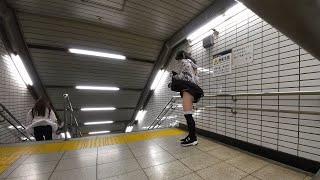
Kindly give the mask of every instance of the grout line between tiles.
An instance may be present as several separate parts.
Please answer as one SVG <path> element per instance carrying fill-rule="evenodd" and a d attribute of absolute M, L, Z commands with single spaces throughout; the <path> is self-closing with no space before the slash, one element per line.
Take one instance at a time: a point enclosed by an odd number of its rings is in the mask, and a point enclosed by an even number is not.
<path fill-rule="evenodd" d="M 142 167 L 138 160 L 136 156 L 133 152 L 130 146 L 127 144 L 130 152 L 131 152 L 134 158 L 137 162 L 143 172 L 147 178 L 149 180 L 149 176 L 148 178 L 146 171 L 145 173 L 144 167 L 143 169 Z"/>
<path fill-rule="evenodd" d="M 179 160 L 181 159 L 177 158 L 171 153 L 167 150 L 165 149 L 160 145 L 159 145 L 162 149 L 172 156 L 178 161 L 190 170 L 191 170 L 191 173 L 186 175 L 180 176 L 182 177 L 178 177 L 176 178 L 181 178 L 187 176 L 188 175 L 195 174 L 201 178 L 202 180 L 203 178 L 198 174 L 197 173 L 197 172 L 188 167 L 188 166 L 181 161 Z M 189 147 L 185 147 L 183 148 L 187 148 Z"/>
<path fill-rule="evenodd" d="M 49 177 L 48 176 L 48 180 L 50 180 L 57 167 L 62 159 L 65 153 L 66 152 L 63 152 L 60 158 L 55 166 L 52 171 Z"/>
<path fill-rule="evenodd" d="M 98 160 L 99 156 L 98 158 L 99 154 L 98 147 L 96 147 L 96 180 L 98 180 Z"/>
<path fill-rule="evenodd" d="M 6 169 L 8 170 L 12 167 L 14 166 L 16 167 L 12 169 L 10 173 L 7 174 L 4 178 L 4 179 L 8 179 L 8 178 L 15 170 L 19 168 L 30 155 L 31 154 L 24 154 L 26 155 L 22 155 L 18 158 L 20 159 L 18 159 L 12 164 L 11 165 L 9 168 Z M 24 158 L 20 164 L 16 166 L 15 165 L 16 162 L 17 164 L 17 160 L 18 161 L 22 158 Z M 27 156 L 28 157 L 23 157 L 23 156 Z M 3 173 L 5 173 L 4 171 Z"/>

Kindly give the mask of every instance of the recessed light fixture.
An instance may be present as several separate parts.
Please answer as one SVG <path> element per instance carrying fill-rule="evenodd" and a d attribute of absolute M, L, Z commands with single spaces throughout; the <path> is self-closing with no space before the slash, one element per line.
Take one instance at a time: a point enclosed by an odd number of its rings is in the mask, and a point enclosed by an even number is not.
<path fill-rule="evenodd" d="M 145 110 L 140 110 L 137 114 L 135 120 L 142 121 L 147 111 Z"/>
<path fill-rule="evenodd" d="M 93 56 L 104 57 L 113 59 L 124 60 L 126 59 L 126 57 L 122 55 L 109 53 L 94 51 L 80 49 L 76 49 L 73 48 L 69 49 L 69 52 L 77 54 L 80 54 Z"/>
<path fill-rule="evenodd" d="M 21 77 L 25 83 L 27 85 L 28 85 L 32 86 L 33 84 L 33 83 L 23 63 L 19 55 L 17 55 L 11 54 L 11 58 L 15 66 Z"/>
<path fill-rule="evenodd" d="M 109 91 L 117 91 L 121 89 L 117 87 L 100 86 L 77 86 L 74 88 L 82 90 L 94 90 Z"/>
<path fill-rule="evenodd" d="M 89 108 L 90 107 L 86 108 L 81 108 L 81 111 L 112 111 L 116 109 L 115 107 L 95 107 Z"/>
<path fill-rule="evenodd" d="M 106 124 L 110 124 L 114 122 L 115 121 L 96 121 L 92 122 L 85 122 L 84 125 L 95 125 Z"/>
<path fill-rule="evenodd" d="M 15 127 L 11 125 L 7 127 L 10 129 L 15 129 Z M 22 126 L 15 126 L 19 129 L 22 129 Z"/>
<path fill-rule="evenodd" d="M 92 132 L 87 133 L 90 135 L 99 134 L 111 133 L 109 132 L 111 131 L 94 131 Z"/>

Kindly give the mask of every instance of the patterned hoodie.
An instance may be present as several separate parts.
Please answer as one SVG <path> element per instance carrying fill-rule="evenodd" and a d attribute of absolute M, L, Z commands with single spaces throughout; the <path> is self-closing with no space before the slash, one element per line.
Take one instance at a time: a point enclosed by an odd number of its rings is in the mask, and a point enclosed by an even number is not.
<path fill-rule="evenodd" d="M 197 71 L 198 66 L 194 63 L 193 62 L 192 60 L 188 59 L 182 59 L 179 64 L 178 69 L 176 69 L 177 74 L 173 75 L 173 79 L 174 78 L 178 80 L 188 81 L 193 83 L 199 85 L 199 79 Z"/>

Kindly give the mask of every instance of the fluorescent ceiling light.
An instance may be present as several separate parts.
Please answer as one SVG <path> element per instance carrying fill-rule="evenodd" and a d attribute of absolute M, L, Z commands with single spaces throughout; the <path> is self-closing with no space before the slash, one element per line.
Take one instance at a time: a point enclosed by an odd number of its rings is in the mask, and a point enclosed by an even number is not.
<path fill-rule="evenodd" d="M 246 8 L 243 4 L 238 2 L 239 3 L 237 3 L 226 11 L 225 13 L 216 17 L 204 25 L 194 31 L 187 36 L 187 40 L 190 40 L 192 44 L 196 43 L 192 41 L 194 41 L 199 42 L 197 41 L 201 40 L 208 35 L 205 36 L 204 34 L 212 32 L 208 32 L 215 28 L 226 20 L 236 15 L 242 11 Z M 200 37 L 201 35 L 201 39 Z"/>
<path fill-rule="evenodd" d="M 152 90 L 156 89 L 156 88 L 160 82 L 162 78 L 162 76 L 167 72 L 164 70 L 159 70 L 152 84 L 150 89 Z"/>
<path fill-rule="evenodd" d="M 81 108 L 81 111 L 111 111 L 117 109 L 114 107 L 97 107 L 93 108 Z"/>
<path fill-rule="evenodd" d="M 104 57 L 114 59 L 125 60 L 126 58 L 125 56 L 117 54 L 107 53 L 94 51 L 79 49 L 70 48 L 72 49 L 69 49 L 69 52 L 77 54 L 81 54 L 93 56 Z"/>
<path fill-rule="evenodd" d="M 109 132 L 111 131 L 94 131 L 92 132 L 87 133 L 90 135 L 99 134 L 111 133 Z"/>
<path fill-rule="evenodd" d="M 15 129 L 15 127 L 11 125 L 7 127 L 10 129 Z M 15 126 L 19 129 L 22 129 L 22 126 Z"/>
<path fill-rule="evenodd" d="M 116 91 L 121 90 L 117 87 L 113 87 L 101 86 L 77 86 L 74 88 L 82 90 L 95 90 L 110 91 Z"/>
<path fill-rule="evenodd" d="M 198 42 L 211 35 L 213 35 L 213 31 L 211 28 L 209 31 L 196 37 L 195 39 L 192 39 L 190 45 L 193 45 Z"/>
<path fill-rule="evenodd" d="M 66 133 L 67 135 L 67 139 L 70 139 L 71 137 L 70 132 L 67 131 Z M 61 136 L 64 140 L 65 138 L 65 133 L 63 133 L 65 132 L 61 133 Z"/>
<path fill-rule="evenodd" d="M 135 120 L 142 121 L 147 111 L 143 110 L 140 110 L 137 114 Z"/>
<path fill-rule="evenodd" d="M 133 128 L 133 126 L 127 126 L 126 131 L 125 129 L 126 134 L 128 132 L 132 132 Z"/>
<path fill-rule="evenodd" d="M 15 66 L 21 77 L 25 83 L 27 85 L 28 85 L 32 86 L 33 84 L 33 83 L 23 63 L 19 55 L 17 55 L 11 54 L 11 58 Z"/>
<path fill-rule="evenodd" d="M 106 124 L 110 124 L 114 122 L 115 121 L 97 121 L 93 122 L 85 122 L 84 125 L 93 125 Z"/>

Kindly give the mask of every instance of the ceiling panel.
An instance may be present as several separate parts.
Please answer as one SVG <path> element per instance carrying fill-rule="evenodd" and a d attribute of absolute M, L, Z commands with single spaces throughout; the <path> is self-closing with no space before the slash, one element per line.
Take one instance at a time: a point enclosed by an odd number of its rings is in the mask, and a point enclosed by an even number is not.
<path fill-rule="evenodd" d="M 126 122 L 122 122 L 111 124 L 100 125 L 88 126 L 81 126 L 81 133 L 82 131 L 83 135 L 85 135 L 89 132 L 96 131 L 104 131 L 106 130 L 114 132 L 118 132 L 119 130 L 123 130 L 119 132 L 124 132 L 124 130 L 126 127 L 128 123 L 128 121 Z"/>
<path fill-rule="evenodd" d="M 80 111 L 79 114 L 79 118 L 78 118 L 80 122 L 92 121 L 105 120 L 121 121 L 125 121 L 130 120 L 132 115 L 133 115 L 134 110 L 128 109 L 124 109 L 120 110 L 111 111 L 99 112 L 84 112 Z"/>
<path fill-rule="evenodd" d="M 172 1 L 168 0 L 127 0 L 122 10 L 86 2 L 81 0 L 66 0 L 62 1 L 48 0 L 7 0 L 13 7 L 19 11 L 64 18 L 73 19 L 80 21 L 86 21 L 94 23 L 107 25 L 152 38 L 162 40 L 166 40 L 175 32 L 210 5 L 214 0 L 188 0 L 184 1 L 180 0 L 176 0 Z"/>
<path fill-rule="evenodd" d="M 68 93 L 73 106 L 75 109 L 79 109 L 82 107 L 92 107 L 109 106 L 120 107 L 124 108 L 127 107 L 135 107 L 139 97 L 141 91 L 127 91 L 129 90 L 122 91 L 122 90 L 114 92 L 98 91 L 83 90 L 69 89 L 58 88 L 58 89 L 54 88 L 50 88 L 46 90 L 48 94 L 51 98 L 53 104 L 56 109 L 64 109 L 64 101 L 63 94 Z"/>
<path fill-rule="evenodd" d="M 86 112 L 78 111 L 75 113 L 78 117 L 77 119 L 81 125 L 82 126 L 84 122 L 93 121 L 98 121 L 111 120 L 116 122 L 117 121 L 130 121 L 133 114 L 134 110 L 126 109 L 120 109 L 122 110 L 118 110 L 107 112 L 109 111 L 99 112 Z M 64 115 L 64 112 L 62 111 L 58 111 L 58 115 L 61 117 L 65 116 Z"/>
<path fill-rule="evenodd" d="M 143 88 L 152 68 L 153 64 L 133 61 L 121 61 L 111 60 L 89 56 L 77 55 L 58 51 L 54 51 L 34 49 L 30 49 L 34 63 L 42 81 L 46 85 L 58 85 L 63 86 L 88 85 L 105 86 L 109 85 L 128 88 Z"/>
<path fill-rule="evenodd" d="M 161 41 L 154 40 L 127 33 L 104 28 L 99 26 L 95 26 L 77 22 L 45 17 L 39 17 L 29 14 L 18 14 L 25 38 L 27 43 L 71 48 L 80 48 L 112 52 L 122 54 L 129 57 L 152 60 L 156 60 L 162 45 Z"/>
<path fill-rule="evenodd" d="M 130 121 L 130 119 L 133 113 L 133 110 L 130 111 L 126 110 L 120 110 L 110 113 L 87 113 L 81 112 L 78 115 L 79 118 L 77 119 L 82 133 L 85 134 L 91 131 L 97 131 L 108 130 L 112 132 L 124 132 L 125 129 L 127 125 Z M 95 121 L 101 121 L 104 120 L 112 120 L 115 122 L 111 124 L 97 125 L 93 125 L 87 126 L 83 124 L 84 122 Z M 62 111 L 58 111 L 58 115 L 62 117 L 64 116 L 64 112 Z"/>

